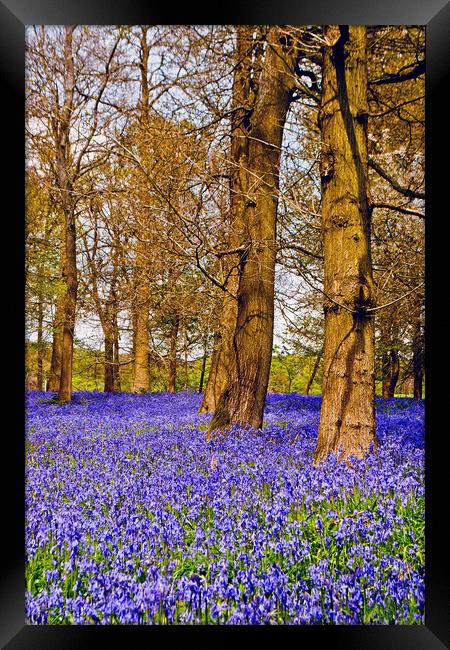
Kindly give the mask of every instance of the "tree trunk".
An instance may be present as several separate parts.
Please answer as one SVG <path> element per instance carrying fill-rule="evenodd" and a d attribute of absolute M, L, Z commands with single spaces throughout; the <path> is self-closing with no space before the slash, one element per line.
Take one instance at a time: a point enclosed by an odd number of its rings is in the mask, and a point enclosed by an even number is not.
<path fill-rule="evenodd" d="M 424 360 L 424 350 L 423 335 L 419 319 L 417 321 L 415 327 L 413 341 L 413 376 L 414 380 L 413 389 L 413 396 L 415 400 L 421 400 L 423 393 Z"/>
<path fill-rule="evenodd" d="M 422 399 L 423 389 L 423 370 L 421 367 L 420 371 L 415 372 L 414 375 L 414 379 L 413 396 L 415 400 L 420 400 Z"/>
<path fill-rule="evenodd" d="M 133 379 L 134 377 L 134 371 L 136 351 L 136 311 L 133 305 L 130 311 L 131 331 L 131 342 L 132 346 L 131 353 L 133 361 Z"/>
<path fill-rule="evenodd" d="M 145 392 L 150 390 L 150 377 L 149 360 L 150 356 L 149 337 L 149 308 L 146 302 L 148 298 L 145 286 L 141 286 L 139 294 L 145 302 L 136 307 L 135 316 L 134 349 L 133 392 Z"/>
<path fill-rule="evenodd" d="M 323 348 L 322 348 L 317 356 L 310 376 L 307 385 L 305 389 L 305 394 L 308 395 L 320 364 L 321 359 L 323 355 Z"/>
<path fill-rule="evenodd" d="M 228 291 L 224 293 L 223 298 L 220 325 L 220 331 L 216 334 L 210 370 L 204 396 L 198 413 L 214 412 L 219 398 L 227 381 L 230 368 L 233 342 L 233 338 L 235 331 L 237 312 L 237 302 L 234 296 L 237 292 L 238 278 L 235 270 L 232 270 L 228 281 Z"/>
<path fill-rule="evenodd" d="M 395 389 L 398 381 L 400 368 L 400 364 L 398 352 L 394 349 L 392 349 L 383 355 L 382 380 L 382 398 L 393 398 L 395 393 Z"/>
<path fill-rule="evenodd" d="M 328 26 L 324 32 L 329 44 L 324 48 L 320 120 L 322 140 L 321 166 L 322 202 L 322 224 L 324 236 L 324 300 L 325 325 L 322 403 L 318 439 L 314 457 L 315 464 L 322 461 L 331 451 L 346 459 L 350 456 L 363 457 L 372 443 L 376 446 L 375 417 L 374 319 L 368 308 L 373 307 L 374 298 L 370 241 L 370 216 L 367 191 L 367 115 L 366 27 L 362 26 Z"/>
<path fill-rule="evenodd" d="M 61 369 L 62 345 L 62 305 L 60 300 L 58 299 L 55 316 L 53 323 L 53 331 L 52 350 L 51 363 L 48 382 L 47 385 L 47 390 L 51 392 L 57 392 L 59 389 Z"/>
<path fill-rule="evenodd" d="M 64 307 L 64 321 L 62 343 L 61 374 L 59 393 L 58 398 L 60 402 L 65 403 L 71 401 L 72 395 L 73 340 L 74 336 L 77 289 L 76 248 L 76 238 L 74 218 L 73 212 L 67 214 L 66 249 L 67 261 L 64 276 L 67 288 Z"/>
<path fill-rule="evenodd" d="M 168 391 L 172 393 L 176 391 L 177 360 L 177 341 L 179 325 L 179 316 L 173 316 L 171 323 L 170 338 L 169 361 L 168 384 Z"/>
<path fill-rule="evenodd" d="M 133 392 L 145 392 L 150 390 L 150 371 L 149 364 L 150 360 L 149 317 L 149 278 L 148 245 L 143 241 L 139 240 L 137 245 L 135 287 L 136 292 L 133 318 L 134 330 L 134 347 Z M 140 115 L 140 124 L 143 139 L 148 128 L 149 114 L 149 87 L 148 82 L 149 48 L 147 41 L 148 26 L 141 26 L 140 46 L 140 99 L 139 103 Z M 144 210 L 141 216 L 144 226 L 142 235 L 144 240 L 148 238 L 147 212 Z M 145 147 L 141 142 L 140 147 L 141 157 L 145 159 Z"/>
<path fill-rule="evenodd" d="M 213 431 L 236 423 L 258 428 L 262 427 L 263 413 L 269 377 L 273 337 L 274 299 L 274 278 L 276 247 L 276 220 L 278 197 L 280 153 L 284 125 L 293 89 L 295 50 L 285 30 L 273 26 L 268 33 L 266 55 L 260 78 L 256 101 L 250 120 L 251 137 L 246 139 L 248 157 L 245 175 L 248 181 L 247 190 L 242 198 L 243 207 L 241 244 L 246 248 L 240 255 L 236 326 L 232 344 L 232 352 L 228 365 L 226 382 L 217 404 L 208 435 Z"/>
<path fill-rule="evenodd" d="M 75 209 L 72 183 L 68 173 L 70 157 L 70 120 L 73 107 L 74 79 L 74 67 L 72 45 L 73 26 L 65 26 L 64 62 L 65 67 L 64 90 L 64 103 L 61 111 L 60 134 L 57 151 L 57 166 L 58 188 L 60 190 L 65 229 L 65 260 L 63 272 L 63 278 L 65 285 L 62 345 L 61 370 L 58 399 L 62 403 L 70 402 L 72 397 L 73 340 L 74 336 L 77 291 L 76 242 Z"/>
<path fill-rule="evenodd" d="M 214 412 L 216 401 L 220 394 L 218 388 L 219 384 L 217 376 L 218 374 L 218 365 L 221 346 L 221 334 L 219 329 L 214 336 L 214 342 L 208 379 L 202 401 L 199 410 L 199 414 L 203 413 Z M 206 365 L 206 361 L 204 356 L 204 365 Z"/>
<path fill-rule="evenodd" d="M 204 345 L 204 349 L 201 370 L 198 393 L 202 393 L 206 366 L 207 357 L 208 339 L 208 335 L 205 336 Z M 202 412 L 200 409 L 198 413 Z"/>
<path fill-rule="evenodd" d="M 52 351 L 51 362 L 47 390 L 53 392 L 59 392 L 61 371 L 62 349 L 62 340 L 64 309 L 64 295 L 58 294 L 56 299 L 55 312 L 52 327 L 53 334 L 52 343 Z M 65 243 L 64 226 L 61 220 L 60 223 L 60 272 L 62 278 L 65 262 Z"/>
<path fill-rule="evenodd" d="M 146 392 L 150 390 L 150 369 L 149 364 L 150 360 L 149 327 L 149 303 L 148 258 L 146 246 L 143 242 L 138 242 L 138 248 L 136 260 L 135 279 L 135 302 L 133 308 L 133 324 L 134 328 L 133 337 L 134 361 L 133 370 L 133 392 Z"/>
<path fill-rule="evenodd" d="M 186 341 L 186 346 L 184 352 L 184 390 L 187 390 L 189 386 L 189 377 L 188 356 L 187 347 L 187 343 Z"/>
<path fill-rule="evenodd" d="M 117 258 L 114 258 L 113 275 L 111 282 L 108 298 L 103 313 L 105 340 L 105 392 L 120 392 L 120 377 L 119 354 L 119 334 L 117 317 L 118 309 L 116 290 L 117 274 Z"/>
<path fill-rule="evenodd" d="M 37 390 L 42 392 L 43 388 L 43 356 L 44 352 L 43 343 L 43 307 L 42 300 L 39 296 L 38 309 L 38 317 L 37 340 Z"/>
<path fill-rule="evenodd" d="M 111 393 L 115 392 L 115 386 L 114 377 L 115 373 L 114 356 L 114 339 L 112 331 L 108 329 L 105 333 L 104 344 L 104 392 Z"/>
<path fill-rule="evenodd" d="M 253 75 L 252 70 L 253 33 L 254 29 L 250 26 L 237 26 L 236 31 L 236 63 L 234 72 L 232 93 L 234 111 L 231 119 L 230 174 L 230 206 L 228 246 L 230 250 L 237 249 L 242 242 L 243 232 L 243 215 L 245 208 L 246 198 L 249 134 L 250 123 L 249 119 L 251 107 L 254 105 L 255 97 L 251 81 Z M 225 256 L 221 259 L 223 276 L 227 279 L 227 287 L 223 297 L 219 328 L 215 338 L 210 371 L 207 384 L 199 413 L 214 412 L 220 396 L 226 386 L 232 362 L 233 348 L 233 339 L 236 327 L 237 311 L 237 295 L 239 283 L 239 261 L 233 256 Z"/>
<path fill-rule="evenodd" d="M 114 393 L 121 393 L 120 363 L 119 346 L 119 331 L 117 319 L 117 307 L 115 307 L 113 318 L 113 346 L 114 376 L 113 380 L 114 388 Z"/>

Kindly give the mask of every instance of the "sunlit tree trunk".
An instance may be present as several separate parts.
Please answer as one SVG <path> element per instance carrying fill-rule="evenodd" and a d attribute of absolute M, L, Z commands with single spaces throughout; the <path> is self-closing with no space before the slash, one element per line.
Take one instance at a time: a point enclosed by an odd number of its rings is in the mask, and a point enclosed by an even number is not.
<path fill-rule="evenodd" d="M 61 195 L 61 201 L 64 218 L 65 254 L 63 273 L 63 278 L 65 286 L 60 383 L 58 397 L 59 401 L 63 403 L 71 401 L 72 393 L 73 346 L 78 282 L 76 260 L 76 238 L 75 207 L 72 183 L 68 171 L 70 160 L 70 121 L 72 116 L 74 91 L 75 86 L 73 52 L 72 43 L 73 27 L 66 25 L 65 30 L 64 59 L 64 101 L 61 112 L 61 117 L 59 130 L 60 136 L 57 149 L 57 159 L 56 163 L 58 187 Z"/>
<path fill-rule="evenodd" d="M 202 394 L 205 374 L 207 357 L 208 345 L 208 333 L 207 333 L 204 340 L 204 347 L 202 361 L 200 378 L 198 392 Z"/>
<path fill-rule="evenodd" d="M 202 401 L 199 409 L 199 413 L 214 412 L 216 400 L 220 394 L 218 388 L 219 384 L 217 378 L 218 364 L 221 345 L 221 335 L 220 330 L 215 333 L 214 337 L 213 352 L 212 350 L 210 369 Z"/>
<path fill-rule="evenodd" d="M 115 392 L 114 372 L 115 368 L 114 363 L 114 339 L 112 330 L 108 328 L 109 329 L 105 332 L 104 345 L 104 392 L 112 393 Z"/>
<path fill-rule="evenodd" d="M 323 348 L 322 348 L 316 358 L 312 371 L 305 389 L 305 395 L 309 395 L 310 390 L 313 383 L 323 355 Z"/>
<path fill-rule="evenodd" d="M 67 214 L 68 222 L 66 236 L 66 249 L 67 261 L 64 276 L 67 288 L 65 297 L 64 312 L 64 319 L 62 343 L 61 370 L 60 386 L 58 398 L 61 403 L 68 402 L 72 399 L 72 378 L 73 356 L 73 348 L 75 321 L 77 290 L 76 244 L 75 221 L 73 211 Z"/>
<path fill-rule="evenodd" d="M 44 270 L 39 263 L 38 265 L 39 283 L 37 293 L 38 306 L 37 323 L 37 390 L 41 391 L 46 389 L 44 382 L 44 358 L 45 354 L 44 339 L 44 303 L 45 299 L 44 278 Z M 44 233 L 45 241 L 49 240 L 51 225 L 49 219 L 49 214 L 47 213 L 45 217 L 44 228 Z"/>
<path fill-rule="evenodd" d="M 188 389 L 189 385 L 189 375 L 188 352 L 188 339 L 186 327 L 185 326 L 184 333 L 184 390 Z"/>
<path fill-rule="evenodd" d="M 413 345 L 413 376 L 414 380 L 413 389 L 413 396 L 415 400 L 421 400 L 423 393 L 424 362 L 424 345 L 422 327 L 418 318 L 414 326 Z"/>
<path fill-rule="evenodd" d="M 53 333 L 52 338 L 52 349 L 51 362 L 47 386 L 47 390 L 53 392 L 57 392 L 59 389 L 61 369 L 62 345 L 63 308 L 63 297 L 58 295 L 56 302 L 52 328 Z"/>
<path fill-rule="evenodd" d="M 143 279 L 139 287 L 137 304 L 135 306 L 135 313 L 134 322 L 135 326 L 134 335 L 134 347 L 133 392 L 147 392 L 150 388 L 150 380 L 149 359 L 150 355 L 149 338 L 149 317 L 148 294 L 147 287 Z"/>
<path fill-rule="evenodd" d="M 64 295 L 61 291 L 57 293 L 54 316 L 52 326 L 52 352 L 49 376 L 47 387 L 47 391 L 55 392 L 59 391 L 61 372 L 62 348 L 63 323 L 64 317 Z M 61 212 L 58 223 L 60 244 L 59 245 L 59 269 L 62 279 L 65 263 L 65 244 L 64 217 Z"/>
<path fill-rule="evenodd" d="M 254 30 L 253 26 L 237 26 L 236 31 L 236 63 L 234 71 L 232 95 L 234 109 L 231 120 L 231 135 L 229 175 L 230 179 L 230 205 L 228 246 L 230 250 L 238 249 L 242 239 L 243 224 L 242 220 L 246 202 L 246 195 L 250 117 L 250 110 L 255 100 L 254 89 L 251 82 L 252 58 L 253 45 L 252 38 Z M 199 412 L 214 412 L 219 398 L 227 382 L 232 362 L 233 346 L 238 307 L 236 298 L 239 284 L 239 263 L 235 256 L 227 255 L 222 258 L 222 274 L 227 280 L 227 289 L 223 295 L 219 329 L 215 337 L 210 373 Z"/>
<path fill-rule="evenodd" d="M 375 419 L 374 317 L 367 309 L 374 305 L 374 292 L 370 244 L 370 214 L 367 189 L 367 113 L 366 27 L 362 26 L 330 26 L 325 29 L 325 37 L 329 44 L 324 47 L 320 120 L 322 140 L 321 169 L 322 197 L 322 223 L 324 239 L 324 256 L 325 328 L 322 403 L 318 439 L 314 455 L 315 462 L 321 462 L 332 450 L 346 460 L 350 455 L 362 458 L 372 443 L 376 444 Z"/>
<path fill-rule="evenodd" d="M 168 364 L 168 391 L 174 393 L 176 390 L 177 362 L 177 341 L 179 326 L 179 317 L 175 315 L 171 317 L 170 340 L 170 344 Z"/>
<path fill-rule="evenodd" d="M 117 303 L 116 289 L 117 275 L 117 259 L 115 258 L 113 264 L 113 273 L 111 279 L 111 283 L 105 306 L 102 308 L 98 295 L 98 291 L 95 283 L 94 289 L 96 296 L 97 307 L 101 322 L 104 334 L 104 392 L 113 393 L 118 392 L 118 385 L 120 385 L 119 372 L 118 345 Z"/>
<path fill-rule="evenodd" d="M 397 350 L 392 349 L 383 354 L 382 365 L 382 394 L 383 398 L 393 398 L 395 393 L 395 389 L 399 378 L 400 366 L 399 356 Z"/>
<path fill-rule="evenodd" d="M 256 101 L 251 117 L 247 164 L 248 183 L 245 194 L 241 243 L 244 249 L 240 255 L 236 326 L 232 344 L 232 353 L 227 372 L 227 379 L 218 401 L 210 427 L 209 436 L 213 431 L 236 423 L 258 428 L 262 426 L 263 412 L 269 377 L 273 337 L 274 299 L 274 279 L 276 248 L 276 221 L 278 197 L 280 153 L 284 125 L 292 94 L 294 78 L 293 72 L 296 50 L 285 30 L 273 26 L 268 33 L 266 55 L 261 73 Z"/>
<path fill-rule="evenodd" d="M 227 288 L 228 290 L 223 297 L 220 326 L 220 331 L 216 334 L 212 356 L 210 370 L 204 396 L 198 413 L 214 412 L 219 398 L 227 381 L 231 360 L 233 340 L 235 331 L 237 311 L 237 302 L 235 296 L 237 292 L 238 280 L 236 270 L 233 270 L 230 275 Z"/>
<path fill-rule="evenodd" d="M 148 246 L 144 240 L 147 235 L 147 215 L 145 211 L 141 215 L 144 229 L 141 235 L 145 235 L 137 243 L 134 312 L 133 318 L 134 332 L 134 352 L 133 381 L 133 392 L 150 391 L 150 370 L 149 366 L 150 358 L 149 315 L 149 287 L 148 272 L 149 263 Z M 141 26 L 140 51 L 140 59 L 139 66 L 141 75 L 140 86 L 140 124 L 142 132 L 141 137 L 144 141 L 149 122 L 149 94 L 148 71 L 150 50 L 147 41 L 148 26 Z M 145 147 L 142 143 L 141 149 L 144 159 Z"/>
<path fill-rule="evenodd" d="M 39 297 L 38 306 L 37 349 L 37 390 L 42 391 L 43 389 L 43 356 L 44 352 L 43 341 L 43 305 L 41 297 Z"/>
<path fill-rule="evenodd" d="M 117 312 L 117 305 L 115 306 L 113 317 L 113 350 L 114 372 L 113 384 L 115 393 L 121 392 L 120 362 L 120 358 L 119 353 L 120 349 L 119 344 L 119 332 Z"/>

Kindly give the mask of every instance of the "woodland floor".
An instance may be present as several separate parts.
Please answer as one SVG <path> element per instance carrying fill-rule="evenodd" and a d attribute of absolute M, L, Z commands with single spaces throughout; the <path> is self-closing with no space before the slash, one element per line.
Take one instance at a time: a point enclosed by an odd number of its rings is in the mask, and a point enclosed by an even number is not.
<path fill-rule="evenodd" d="M 174 623 L 241 624 L 267 623 L 424 624 L 424 403 L 405 398 L 377 401 L 377 432 L 380 448 L 350 468 L 331 459 L 319 469 L 312 464 L 320 411 L 320 398 L 295 394 L 268 395 L 263 429 L 256 433 L 235 427 L 227 436 L 206 444 L 205 435 L 210 416 L 196 414 L 202 396 L 192 392 L 107 395 L 95 392 L 76 392 L 73 403 L 64 407 L 50 401 L 48 393 L 27 393 L 26 463 L 26 616 L 29 623 L 48 624 Z"/>

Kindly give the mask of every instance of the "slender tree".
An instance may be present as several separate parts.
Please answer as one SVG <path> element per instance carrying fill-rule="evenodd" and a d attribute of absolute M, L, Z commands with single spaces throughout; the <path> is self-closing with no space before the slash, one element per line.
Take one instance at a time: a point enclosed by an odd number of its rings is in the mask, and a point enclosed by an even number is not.
<path fill-rule="evenodd" d="M 319 353 L 317 355 L 310 375 L 307 384 L 305 388 L 305 395 L 309 395 L 312 385 L 317 373 L 323 354 L 323 349 L 321 349 Z"/>
<path fill-rule="evenodd" d="M 63 313 L 63 294 L 57 297 L 55 308 L 55 313 L 52 328 L 52 347 L 51 362 L 47 386 L 47 390 L 53 392 L 57 392 L 59 388 L 61 372 L 62 346 L 62 335 Z"/>
<path fill-rule="evenodd" d="M 237 316 L 227 380 L 219 398 L 210 427 L 210 432 L 237 423 L 259 428 L 262 424 L 270 367 L 273 337 L 274 301 L 274 280 L 276 249 L 276 222 L 278 198 L 280 155 L 284 125 L 295 85 L 295 68 L 298 58 L 297 42 L 291 31 L 273 26 L 268 32 L 265 56 L 259 80 L 256 99 L 250 119 L 247 164 L 246 173 L 249 179 L 245 194 L 245 204 L 242 216 L 242 229 L 241 250 L 239 254 L 239 281 L 237 295 Z"/>
<path fill-rule="evenodd" d="M 392 398 L 395 394 L 395 389 L 398 381 L 400 369 L 400 362 L 398 352 L 396 349 L 391 349 L 383 354 L 382 365 L 382 396 L 385 398 Z"/>
<path fill-rule="evenodd" d="M 247 171 L 249 147 L 250 117 L 253 110 L 256 97 L 256 86 L 258 82 L 260 50 L 254 40 L 255 28 L 251 26 L 237 26 L 236 31 L 236 59 L 233 78 L 230 157 L 229 168 L 230 188 L 229 211 L 229 232 L 228 243 L 229 249 L 233 250 L 241 245 L 243 234 L 243 215 L 245 210 L 248 175 Z M 210 373 L 199 412 L 214 412 L 221 394 L 226 386 L 233 354 L 233 343 L 238 309 L 237 296 L 239 281 L 239 265 L 231 254 L 221 257 L 222 275 L 226 277 L 226 289 L 223 295 L 222 308 L 218 330 L 215 334 Z"/>
<path fill-rule="evenodd" d="M 140 215 L 140 234 L 137 244 L 135 275 L 135 297 L 133 307 L 133 345 L 134 353 L 133 388 L 135 392 L 150 390 L 150 378 L 149 307 L 150 292 L 149 279 L 149 253 L 147 241 L 149 229 L 148 212 L 144 208 Z M 139 128 L 139 147 L 141 159 L 145 161 L 148 157 L 149 153 L 146 146 L 146 141 L 149 124 L 150 101 L 149 74 L 149 63 L 150 49 L 148 38 L 149 26 L 140 26 L 141 31 L 139 40 L 140 44 L 140 59 L 139 63 L 140 75 Z"/>
<path fill-rule="evenodd" d="M 81 178 L 97 166 L 99 157 L 94 150 L 95 139 L 99 129 L 101 101 L 111 77 L 112 65 L 120 37 L 120 30 L 115 35 L 111 49 L 109 40 L 106 51 L 103 47 L 92 48 L 94 41 L 88 37 L 93 33 L 89 29 L 75 30 L 74 26 L 59 28 L 31 27 L 28 32 L 27 46 L 28 60 L 36 76 L 30 79 L 28 99 L 31 114 L 39 123 L 33 145 L 41 163 L 48 167 L 53 179 L 51 192 L 62 218 L 61 255 L 63 294 L 56 313 L 55 324 L 57 329 L 62 329 L 62 341 L 55 340 L 50 387 L 59 374 L 58 398 L 61 403 L 70 402 L 72 395 L 73 346 L 78 286 L 77 251 L 77 209 L 83 195 Z M 105 61 L 104 69 L 98 70 L 98 59 Z"/>
<path fill-rule="evenodd" d="M 205 377 L 206 365 L 208 354 L 208 345 L 209 331 L 207 330 L 204 338 L 203 351 L 200 376 L 198 392 L 202 394 L 203 388 L 204 379 Z"/>
<path fill-rule="evenodd" d="M 400 371 L 400 361 L 399 350 L 400 334 L 396 311 L 397 303 L 391 308 L 386 308 L 379 313 L 378 322 L 380 332 L 379 341 L 379 346 L 381 349 L 381 368 L 382 390 L 382 397 L 387 398 L 393 398 L 399 377 Z"/>
<path fill-rule="evenodd" d="M 421 400 L 423 392 L 424 364 L 424 341 L 422 325 L 419 316 L 417 316 L 413 326 L 414 327 L 413 336 L 413 376 L 414 380 L 413 387 L 413 396 L 415 400 Z"/>
<path fill-rule="evenodd" d="M 174 393 L 176 390 L 177 362 L 177 340 L 180 321 L 178 314 L 173 314 L 170 318 L 170 342 L 168 364 L 168 391 Z"/>
<path fill-rule="evenodd" d="M 66 287 L 64 299 L 61 367 L 60 382 L 58 396 L 59 401 L 63 403 L 71 400 L 72 390 L 73 340 L 74 336 L 76 305 L 78 283 L 76 257 L 76 238 L 75 205 L 73 191 L 73 180 L 70 173 L 71 160 L 70 137 L 71 118 L 74 106 L 75 79 L 74 68 L 73 37 L 74 26 L 66 26 L 64 41 L 64 96 L 56 138 L 56 171 L 57 181 L 64 218 L 64 256 L 63 277 Z"/>

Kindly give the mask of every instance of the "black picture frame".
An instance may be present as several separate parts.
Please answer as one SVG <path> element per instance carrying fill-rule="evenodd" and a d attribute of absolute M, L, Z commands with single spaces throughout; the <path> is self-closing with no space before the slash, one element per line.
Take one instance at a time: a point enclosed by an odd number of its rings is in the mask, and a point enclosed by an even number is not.
<path fill-rule="evenodd" d="M 379 648 L 385 650 L 436 650 L 450 646 L 450 597 L 449 544 L 446 536 L 448 485 L 448 429 L 446 425 L 446 383 L 438 368 L 449 369 L 449 345 L 446 337 L 450 329 L 448 293 L 448 224 L 449 146 L 448 105 L 445 100 L 450 68 L 450 4 L 441 0 L 341 0 L 337 3 L 330 0 L 260 0 L 255 6 L 234 0 L 207 8 L 186 3 L 179 10 L 171 3 L 148 3 L 136 0 L 79 0 L 69 4 L 46 0 L 0 0 L 0 64 L 3 118 L 3 157 L 7 164 L 3 174 L 2 210 L 4 230 L 3 253 L 13 252 L 4 270 L 3 294 L 4 300 L 3 322 L 8 326 L 2 344 L 8 355 L 3 369 L 9 381 L 3 395 L 3 426 L 3 474 L 8 476 L 3 492 L 3 539 L 6 549 L 3 553 L 0 594 L 0 641 L 7 650 L 98 647 L 99 643 L 122 642 L 130 647 L 174 641 L 212 643 L 222 640 L 227 643 L 236 638 L 245 643 L 274 642 L 278 640 L 297 644 L 330 644 L 333 649 Z M 385 24 L 426 25 L 426 171 L 427 191 L 426 214 L 426 374 L 426 598 L 424 626 L 40 626 L 25 625 L 24 548 L 24 343 L 24 31 L 27 24 L 143 24 L 149 24 Z"/>

